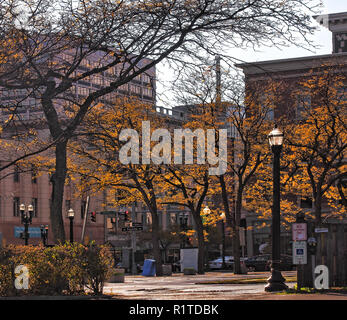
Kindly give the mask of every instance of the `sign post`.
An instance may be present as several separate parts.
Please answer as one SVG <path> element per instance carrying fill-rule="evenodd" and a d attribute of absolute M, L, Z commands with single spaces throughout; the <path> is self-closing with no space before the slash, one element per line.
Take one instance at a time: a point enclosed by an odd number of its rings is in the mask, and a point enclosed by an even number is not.
<path fill-rule="evenodd" d="M 132 253 L 132 274 L 135 275 L 137 274 L 137 268 L 135 260 L 136 242 L 136 233 L 134 229 L 132 229 L 131 231 L 131 235 Z M 132 207 L 131 218 L 132 223 L 135 223 L 136 219 L 136 213 L 135 206 L 133 203 Z"/>
<path fill-rule="evenodd" d="M 304 222 L 304 217 L 301 215 L 297 215 L 297 222 L 292 224 L 292 236 L 293 244 L 292 242 L 293 260 L 293 264 L 297 265 L 297 283 L 298 289 L 302 288 L 304 271 L 303 269 L 303 265 L 307 264 L 307 223 Z"/>

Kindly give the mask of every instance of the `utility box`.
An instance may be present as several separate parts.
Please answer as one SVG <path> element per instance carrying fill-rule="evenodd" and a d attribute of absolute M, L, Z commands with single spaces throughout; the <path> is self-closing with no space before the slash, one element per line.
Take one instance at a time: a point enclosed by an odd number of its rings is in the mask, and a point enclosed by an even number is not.
<path fill-rule="evenodd" d="M 125 248 L 123 248 L 122 251 L 122 267 L 129 271 L 130 269 L 131 271 L 131 249 Z"/>
<path fill-rule="evenodd" d="M 172 274 L 172 265 L 170 264 L 163 264 L 162 267 L 163 271 L 163 275 L 166 276 L 171 276 Z"/>
<path fill-rule="evenodd" d="M 198 271 L 198 248 L 189 248 L 185 249 L 181 249 L 180 254 L 181 258 L 180 263 L 181 261 L 181 272 L 183 272 L 185 268 L 186 269 L 193 269 L 196 271 Z"/>

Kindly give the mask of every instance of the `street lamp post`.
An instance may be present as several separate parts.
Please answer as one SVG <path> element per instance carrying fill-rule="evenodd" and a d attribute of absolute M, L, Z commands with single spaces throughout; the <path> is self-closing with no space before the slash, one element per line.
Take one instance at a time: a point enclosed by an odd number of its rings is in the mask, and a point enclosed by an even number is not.
<path fill-rule="evenodd" d="M 29 224 L 33 223 L 32 222 L 33 208 L 32 204 L 28 205 L 28 210 L 26 213 L 26 208 L 24 204 L 21 204 L 20 206 L 21 220 L 24 226 L 24 232 L 23 236 L 25 241 L 25 245 L 28 245 L 29 233 Z"/>
<path fill-rule="evenodd" d="M 207 217 L 211 212 L 211 211 L 207 205 L 206 205 L 204 209 L 203 208 L 203 212 Z"/>
<path fill-rule="evenodd" d="M 226 268 L 225 259 L 225 221 L 226 217 L 224 212 L 222 212 L 221 216 L 220 214 L 221 219 L 222 231 L 222 268 L 224 269 Z"/>
<path fill-rule="evenodd" d="M 180 213 L 179 216 L 180 229 L 185 232 L 187 231 L 188 225 L 188 215 L 185 213 Z M 182 248 L 184 249 L 189 242 L 187 235 L 183 234 L 182 236 L 182 240 L 181 247 Z"/>
<path fill-rule="evenodd" d="M 282 275 L 280 271 L 280 202 L 280 155 L 282 148 L 284 134 L 277 128 L 277 124 L 275 127 L 270 133 L 268 137 L 271 148 L 274 156 L 273 159 L 273 195 L 272 218 L 272 250 L 271 271 L 271 275 L 265 288 L 265 291 L 269 292 L 286 290 L 288 287 L 284 284 L 285 280 Z"/>
<path fill-rule="evenodd" d="M 70 243 L 73 243 L 73 226 L 74 214 L 74 210 L 70 208 L 68 211 L 68 217 L 70 220 Z"/>
<path fill-rule="evenodd" d="M 46 246 L 46 242 L 48 237 L 48 225 L 41 225 L 40 228 L 42 241 L 44 246 Z"/>

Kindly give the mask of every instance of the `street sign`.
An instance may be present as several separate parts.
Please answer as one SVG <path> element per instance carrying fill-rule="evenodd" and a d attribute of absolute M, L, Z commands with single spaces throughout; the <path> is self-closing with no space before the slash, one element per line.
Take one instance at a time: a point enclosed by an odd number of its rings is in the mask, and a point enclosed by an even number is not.
<path fill-rule="evenodd" d="M 328 232 L 328 228 L 315 228 L 315 233 L 327 233 Z"/>
<path fill-rule="evenodd" d="M 97 212 L 98 214 L 105 215 L 114 215 L 114 217 L 117 213 L 117 211 L 100 211 L 102 212 Z"/>
<path fill-rule="evenodd" d="M 135 231 L 141 231 L 143 230 L 143 226 L 134 226 L 130 227 L 124 227 L 122 228 L 122 232 Z"/>
<path fill-rule="evenodd" d="M 295 241 L 306 241 L 307 239 L 307 224 L 305 223 L 293 223 L 292 226 L 292 240 Z"/>
<path fill-rule="evenodd" d="M 307 245 L 306 241 L 297 241 L 293 242 L 293 264 L 297 265 L 302 264 L 307 264 Z"/>
<path fill-rule="evenodd" d="M 141 226 L 142 228 L 143 224 L 142 223 L 134 222 L 132 222 L 132 226 Z"/>

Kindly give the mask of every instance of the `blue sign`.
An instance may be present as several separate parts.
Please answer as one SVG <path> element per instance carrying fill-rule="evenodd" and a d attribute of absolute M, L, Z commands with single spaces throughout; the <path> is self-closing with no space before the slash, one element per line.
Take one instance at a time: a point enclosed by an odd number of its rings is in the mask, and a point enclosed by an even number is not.
<path fill-rule="evenodd" d="M 296 249 L 296 254 L 299 255 L 304 255 L 304 249 L 300 248 L 301 249 Z"/>
<path fill-rule="evenodd" d="M 29 227 L 28 230 L 29 234 L 29 238 L 41 238 L 41 231 L 40 227 Z M 14 235 L 16 238 L 20 238 L 20 233 L 23 233 L 24 231 L 24 227 L 14 227 Z"/>

